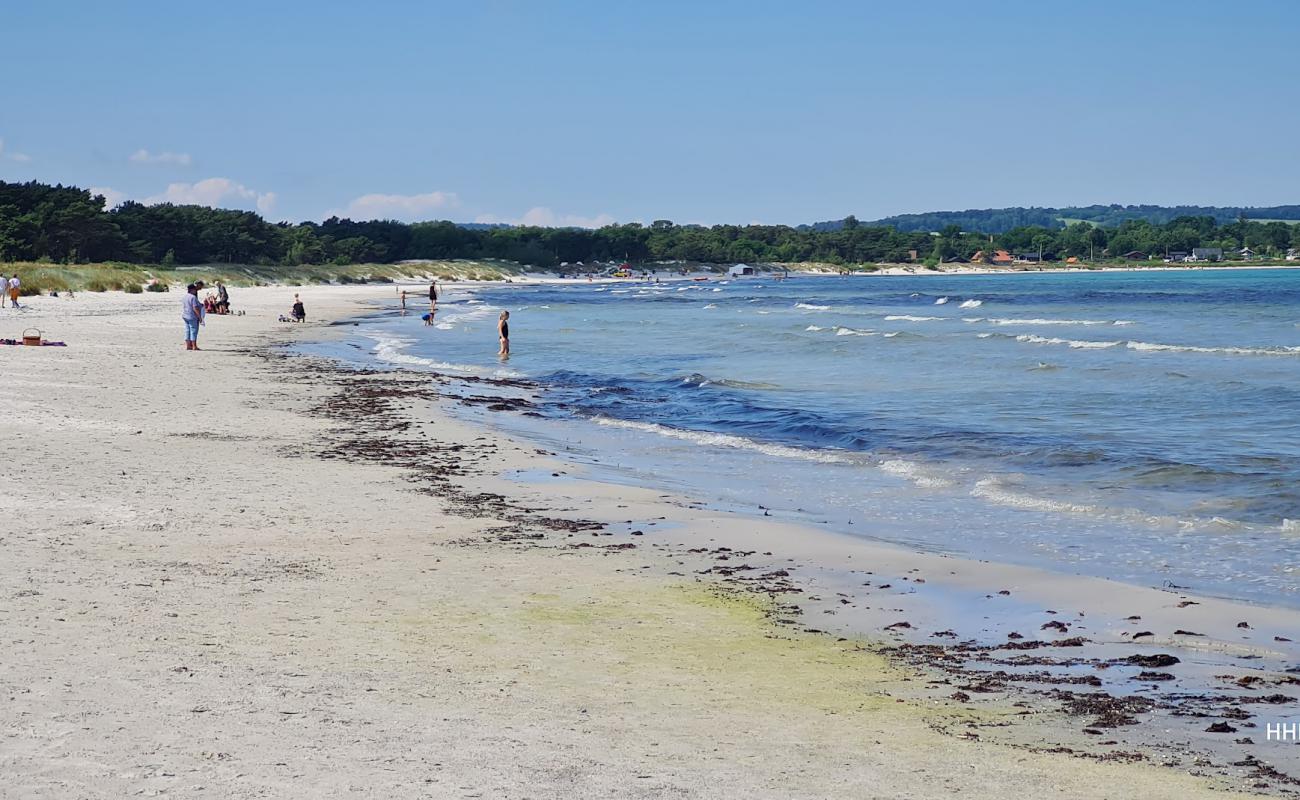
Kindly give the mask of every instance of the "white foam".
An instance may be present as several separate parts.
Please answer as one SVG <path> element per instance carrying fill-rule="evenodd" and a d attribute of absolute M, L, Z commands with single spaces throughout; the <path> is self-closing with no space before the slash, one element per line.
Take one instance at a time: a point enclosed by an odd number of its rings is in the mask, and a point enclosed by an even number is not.
<path fill-rule="evenodd" d="M 823 450 L 812 450 L 759 442 L 735 435 L 690 431 L 657 424 L 601 417 L 597 417 L 593 419 L 599 425 L 649 433 L 702 445 L 748 450 L 772 456 L 824 463 L 848 464 L 857 462 L 847 456 Z"/>
<path fill-rule="evenodd" d="M 709 303 L 702 308 L 706 310 L 709 309 L 714 309 L 718 307 L 717 304 L 711 303 Z"/>
<path fill-rule="evenodd" d="M 941 305 L 945 304 L 949 302 L 949 298 L 945 296 L 946 297 L 941 297 L 936 300 L 934 304 L 937 305 Z"/>
<path fill-rule="evenodd" d="M 969 494 L 973 496 L 1001 505 L 1025 510 L 1044 511 L 1060 513 L 1097 513 L 1098 509 L 1094 506 L 1036 496 L 1013 490 L 1005 486 L 999 478 L 992 477 L 979 480 Z"/>
<path fill-rule="evenodd" d="M 988 322 L 997 325 L 1023 325 L 1042 326 L 1053 325 L 1086 326 L 1132 324 L 1130 322 L 1121 320 L 1117 321 L 1103 320 L 1069 319 L 1037 318 L 988 318 Z"/>
<path fill-rule="evenodd" d="M 925 488 L 944 488 L 954 486 L 953 481 L 935 474 L 932 470 L 918 463 L 900 459 L 891 459 L 882 462 L 878 465 L 880 469 L 888 473 L 898 475 L 912 481 L 915 485 Z"/>
<path fill-rule="evenodd" d="M 974 308 L 982 306 L 982 300 L 972 299 L 962 302 L 959 306 L 959 308 Z"/>
<path fill-rule="evenodd" d="M 1103 349 L 1115 347 L 1121 345 L 1123 341 L 1096 341 L 1065 339 L 1053 337 L 1045 337 L 1033 334 L 1023 334 L 1015 337 L 1017 341 L 1040 344 L 1059 345 L 1065 345 L 1075 349 Z"/>
<path fill-rule="evenodd" d="M 844 326 L 836 326 L 835 331 L 837 336 L 871 336 L 878 335 L 876 332 L 868 330 L 860 330 L 851 328 Z"/>
<path fill-rule="evenodd" d="M 390 364 L 420 367 L 437 370 L 446 370 L 474 374 L 483 373 L 487 371 L 479 366 L 448 363 L 413 355 L 405 352 L 416 340 L 391 335 L 381 332 L 366 332 L 366 336 L 375 340 L 374 354 L 378 360 Z"/>
<path fill-rule="evenodd" d="M 890 315 L 883 318 L 887 321 L 906 321 L 915 322 L 938 321 L 943 320 L 943 317 L 904 315 Z"/>
<path fill-rule="evenodd" d="M 830 310 L 830 306 L 809 304 L 800 302 L 801 303 L 796 303 L 794 307 L 799 309 L 819 311 L 825 311 Z"/>
<path fill-rule="evenodd" d="M 1247 347 L 1215 347 L 1165 344 L 1136 341 L 1127 341 L 1127 347 L 1136 351 L 1159 352 L 1172 352 L 1233 355 L 1284 356 L 1293 356 L 1300 355 L 1300 347 L 1251 348 Z"/>
<path fill-rule="evenodd" d="M 824 327 L 815 325 L 809 325 L 804 331 L 814 332 L 827 330 Z"/>

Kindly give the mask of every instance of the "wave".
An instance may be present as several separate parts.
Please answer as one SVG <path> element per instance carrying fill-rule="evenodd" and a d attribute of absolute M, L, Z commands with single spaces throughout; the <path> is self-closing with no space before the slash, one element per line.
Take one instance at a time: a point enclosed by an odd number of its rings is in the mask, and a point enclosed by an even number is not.
<path fill-rule="evenodd" d="M 805 331 L 814 332 L 823 331 L 828 329 L 821 326 L 814 325 L 810 325 L 805 328 Z"/>
<path fill-rule="evenodd" d="M 671 427 L 659 424 L 594 416 L 593 421 L 599 425 L 649 433 L 702 445 L 747 450 L 773 456 L 829 464 L 851 464 L 857 462 L 848 456 L 822 450 L 815 450 L 763 442 L 736 435 L 693 431 Z"/>
<path fill-rule="evenodd" d="M 473 374 L 481 374 L 488 371 L 476 365 L 454 364 L 417 356 L 404 352 L 415 340 L 398 337 L 378 332 L 368 332 L 364 334 L 375 341 L 374 354 L 377 359 L 388 364 L 423 367 L 428 369 L 443 370 Z"/>
<path fill-rule="evenodd" d="M 1064 339 L 1053 337 L 1047 337 L 1031 334 L 1023 334 L 1015 337 L 1016 341 L 1040 344 L 1065 345 L 1077 349 L 1104 349 L 1119 346 L 1125 342 L 1119 341 L 1095 341 Z"/>
<path fill-rule="evenodd" d="M 1037 326 L 1054 325 L 1070 325 L 1087 326 L 1110 325 L 1128 325 L 1134 323 L 1124 320 L 1089 320 L 1067 319 L 1035 318 L 991 318 L 984 320 L 974 318 L 966 321 L 972 322 L 985 321 L 997 325 L 1033 325 Z"/>
<path fill-rule="evenodd" d="M 910 480 L 916 485 L 923 488 L 947 488 L 954 485 L 953 481 L 935 473 L 932 469 L 918 463 L 901 459 L 890 459 L 881 462 L 878 466 L 884 472 L 901 476 Z"/>
<path fill-rule="evenodd" d="M 890 315 L 883 318 L 887 321 L 909 321 L 913 322 L 940 321 L 945 317 L 924 316 L 906 315 Z"/>
<path fill-rule="evenodd" d="M 702 308 L 706 310 L 709 309 L 715 309 L 718 307 L 717 304 L 711 303 L 709 303 Z"/>
<path fill-rule="evenodd" d="M 1164 352 L 1227 355 L 1268 356 L 1300 356 L 1300 347 L 1258 347 L 1178 345 L 1127 340 L 1081 340 L 1042 336 L 1034 334 L 1022 334 L 1014 337 L 1016 341 L 1036 344 L 1063 345 L 1076 349 L 1107 349 L 1121 346 L 1140 352 Z M 987 334 L 979 334 L 980 338 L 987 338 Z"/>
<path fill-rule="evenodd" d="M 939 298 L 935 300 L 935 305 L 941 305 L 945 304 L 949 302 L 949 298 L 945 296 Z"/>
<path fill-rule="evenodd" d="M 818 305 L 800 302 L 795 304 L 795 308 L 806 310 L 822 311 L 826 311 L 830 310 L 830 306 L 824 305 Z"/>
<path fill-rule="evenodd" d="M 1165 344 L 1136 341 L 1128 341 L 1126 344 L 1128 348 L 1139 351 L 1160 352 L 1175 352 L 1238 355 L 1283 356 L 1295 356 L 1300 355 L 1300 347 L 1287 347 L 1283 346 L 1267 348 L 1233 347 L 1215 347 Z"/>
<path fill-rule="evenodd" d="M 1016 491 L 994 476 L 978 481 L 969 493 L 973 496 L 997 504 L 1019 509 L 1060 513 L 1075 513 L 1090 514 L 1097 513 L 1100 509 L 1095 506 L 1037 496 L 1020 491 Z"/>
<path fill-rule="evenodd" d="M 700 387 L 715 386 L 730 388 L 752 390 L 767 390 L 780 389 L 778 385 L 772 383 L 722 378 L 714 378 L 698 373 L 693 373 L 682 379 L 681 383 Z"/>
<path fill-rule="evenodd" d="M 878 333 L 870 330 L 860 330 L 842 326 L 836 326 L 835 331 L 837 336 L 847 336 L 851 335 L 856 336 L 871 336 L 878 335 Z"/>
<path fill-rule="evenodd" d="M 974 299 L 970 299 L 963 302 L 959 305 L 959 308 L 974 308 L 979 307 L 983 304 L 981 300 Z"/>

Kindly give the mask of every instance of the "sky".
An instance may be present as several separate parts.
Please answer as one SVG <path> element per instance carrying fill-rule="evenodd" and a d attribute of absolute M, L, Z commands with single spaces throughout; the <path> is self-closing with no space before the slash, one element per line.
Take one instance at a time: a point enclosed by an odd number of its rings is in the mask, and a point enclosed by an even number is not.
<path fill-rule="evenodd" d="M 855 215 L 864 221 L 896 213 L 1009 206 L 1115 203 L 1266 205 L 1300 203 L 1300 3 L 1295 0 L 1092 0 L 1086 4 L 1031 0 L 788 1 L 751 0 L 370 2 L 224 0 L 220 3 L 41 1 L 0 5 L 0 178 L 92 186 L 110 201 L 179 202 L 258 210 L 270 220 L 320 220 L 330 216 L 579 225 L 670 219 L 679 223 L 796 224 Z"/>

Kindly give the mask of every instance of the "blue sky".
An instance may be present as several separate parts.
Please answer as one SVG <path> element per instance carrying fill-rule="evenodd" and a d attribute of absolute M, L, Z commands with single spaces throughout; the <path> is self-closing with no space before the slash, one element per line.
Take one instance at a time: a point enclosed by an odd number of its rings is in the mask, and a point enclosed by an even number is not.
<path fill-rule="evenodd" d="M 0 8 L 0 179 L 75 183 L 121 198 L 261 209 L 270 219 L 320 219 L 329 215 L 577 224 L 630 221 L 802 223 L 856 214 L 862 220 L 902 212 L 977 207 L 1119 203 L 1262 205 L 1300 202 L 1300 67 L 1300 3 L 1289 0 L 1112 1 L 710 2 L 297 2 L 66 2 L 47 0 Z"/>

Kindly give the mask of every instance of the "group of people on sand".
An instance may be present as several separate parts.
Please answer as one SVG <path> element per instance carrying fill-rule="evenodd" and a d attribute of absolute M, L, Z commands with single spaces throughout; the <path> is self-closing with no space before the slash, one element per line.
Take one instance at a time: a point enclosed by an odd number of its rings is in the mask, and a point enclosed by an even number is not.
<path fill-rule="evenodd" d="M 228 290 L 221 281 L 216 282 L 216 291 L 201 299 L 198 293 L 206 287 L 205 281 L 199 280 L 186 286 L 186 292 L 182 298 L 182 318 L 186 331 L 185 338 L 186 350 L 200 350 L 197 341 L 200 327 L 204 325 L 208 314 L 222 315 L 231 313 Z M 278 317 L 281 322 L 306 322 L 305 307 L 299 295 L 295 292 L 290 314 Z"/>
<path fill-rule="evenodd" d="M 230 313 L 230 307 L 229 294 L 227 289 L 221 281 L 215 282 L 215 290 L 209 293 L 203 298 L 203 302 L 205 313 L 223 315 Z"/>
<path fill-rule="evenodd" d="M 202 280 L 187 285 L 185 294 L 182 299 L 182 317 L 186 330 L 186 350 L 200 350 L 197 343 L 199 327 L 204 325 L 207 314 L 230 314 L 229 294 L 223 283 L 217 280 L 215 291 L 200 299 L 199 292 L 206 287 Z M 497 324 L 499 343 L 498 356 L 506 357 L 510 356 L 509 326 L 509 311 L 501 311 Z M 279 322 L 306 322 L 305 306 L 299 294 L 295 292 L 290 313 L 279 317 Z M 422 316 L 426 325 L 432 325 L 437 309 L 438 291 L 436 281 L 431 281 L 428 292 L 429 311 Z M 406 312 L 407 290 L 399 290 L 402 312 Z M 17 308 L 17 276 L 14 275 L 12 292 L 13 302 Z"/>
<path fill-rule="evenodd" d="M 2 274 L 0 274 L 0 307 L 4 307 L 7 300 L 15 309 L 21 308 L 19 303 L 21 280 L 16 272 L 11 277 L 7 278 Z"/>

